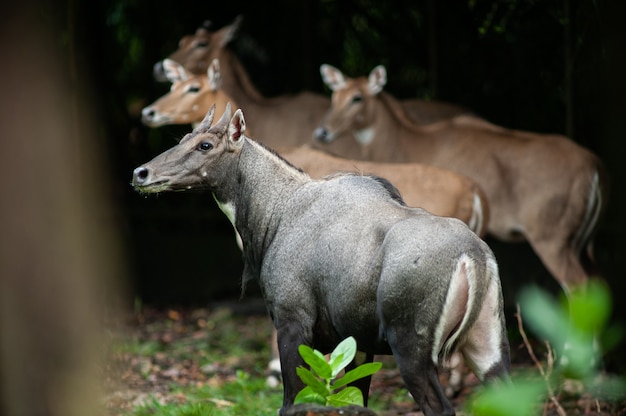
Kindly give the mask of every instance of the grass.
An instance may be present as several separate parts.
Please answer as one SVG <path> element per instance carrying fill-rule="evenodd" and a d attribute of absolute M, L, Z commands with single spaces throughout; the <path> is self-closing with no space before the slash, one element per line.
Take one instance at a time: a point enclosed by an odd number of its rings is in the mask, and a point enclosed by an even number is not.
<path fill-rule="evenodd" d="M 257 415 L 276 415 L 276 410 L 281 406 L 282 396 L 279 392 L 270 390 L 266 387 L 264 378 L 252 378 L 249 374 L 238 370 L 235 380 L 214 385 L 193 386 L 189 387 L 172 386 L 171 394 L 175 397 L 179 397 L 185 403 L 161 403 L 156 400 L 136 408 L 128 414 L 138 416 L 161 415 L 174 416 L 223 416 L 236 414 Z"/>

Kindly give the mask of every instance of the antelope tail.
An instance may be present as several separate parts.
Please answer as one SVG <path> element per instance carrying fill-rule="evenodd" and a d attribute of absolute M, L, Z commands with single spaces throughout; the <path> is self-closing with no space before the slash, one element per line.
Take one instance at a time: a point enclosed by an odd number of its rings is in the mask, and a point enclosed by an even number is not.
<path fill-rule="evenodd" d="M 476 266 L 472 259 L 464 254 L 458 261 L 450 282 L 448 291 L 440 320 L 435 331 L 435 343 L 432 352 L 432 362 L 439 363 L 447 361 L 461 337 L 463 337 L 475 316 L 474 309 L 474 305 L 476 301 Z"/>
<path fill-rule="evenodd" d="M 473 197 L 472 212 L 468 224 L 469 228 L 481 237 L 484 232 L 485 226 L 485 213 L 481 199 L 478 193 L 474 192 Z"/>
<path fill-rule="evenodd" d="M 598 171 L 596 171 L 593 176 L 591 181 L 585 214 L 577 231 L 573 238 L 572 243 L 574 248 L 579 255 L 586 247 L 586 254 L 592 262 L 595 262 L 593 251 L 593 243 L 592 238 L 597 227 L 598 222 L 605 205 L 605 196 L 603 192 L 603 188 Z"/>

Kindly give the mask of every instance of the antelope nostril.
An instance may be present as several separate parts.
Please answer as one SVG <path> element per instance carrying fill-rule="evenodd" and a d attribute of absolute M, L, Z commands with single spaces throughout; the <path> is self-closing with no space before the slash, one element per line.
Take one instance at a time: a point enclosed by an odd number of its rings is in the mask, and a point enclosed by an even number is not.
<path fill-rule="evenodd" d="M 318 127 L 314 132 L 314 137 L 319 141 L 325 143 L 327 143 L 331 141 L 331 136 L 329 132 L 324 128 Z"/>
<path fill-rule="evenodd" d="M 134 170 L 133 175 L 133 183 L 136 184 L 140 184 L 144 183 L 147 179 L 149 175 L 149 170 L 145 167 L 139 167 Z"/>
<path fill-rule="evenodd" d="M 143 117 L 149 118 L 153 118 L 155 114 L 155 110 L 153 108 L 149 107 L 142 109 L 142 113 Z"/>

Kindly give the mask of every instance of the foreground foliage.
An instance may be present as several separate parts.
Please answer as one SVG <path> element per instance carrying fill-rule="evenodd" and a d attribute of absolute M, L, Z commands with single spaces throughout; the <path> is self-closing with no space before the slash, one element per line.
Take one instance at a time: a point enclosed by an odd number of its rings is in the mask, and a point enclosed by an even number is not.
<path fill-rule="evenodd" d="M 595 398 L 597 414 L 601 414 L 599 400 L 606 399 L 616 401 L 626 399 L 626 381 L 624 377 L 608 377 L 600 372 L 602 354 L 617 346 L 622 334 L 621 327 L 609 324 L 612 303 L 608 288 L 599 281 L 590 281 L 587 285 L 572 292 L 568 298 L 563 297 L 559 303 L 539 288 L 528 288 L 521 293 L 520 302 L 524 317 L 529 327 L 540 337 L 545 340 L 546 350 L 545 362 L 537 358 L 522 326 L 522 316 L 518 306 L 518 327 L 527 349 L 539 372 L 526 371 L 513 377 L 511 384 L 495 384 L 480 391 L 467 405 L 473 414 L 487 416 L 531 416 L 541 413 L 541 407 L 552 406 L 557 414 L 563 416 L 567 414 L 560 402 L 561 393 L 573 385 L 580 391 L 586 392 Z"/>
<path fill-rule="evenodd" d="M 362 392 L 356 387 L 347 385 L 357 380 L 374 374 L 382 367 L 382 363 L 376 362 L 363 364 L 345 373 L 342 377 L 338 377 L 342 370 L 353 361 L 357 351 L 357 345 L 354 337 L 348 337 L 335 348 L 327 362 L 322 353 L 305 345 L 299 345 L 299 353 L 310 368 L 298 367 L 296 370 L 298 375 L 307 386 L 299 392 L 295 399 L 295 404 L 304 403 L 317 403 L 322 405 L 339 407 L 351 405 L 363 406 L 364 400 Z"/>

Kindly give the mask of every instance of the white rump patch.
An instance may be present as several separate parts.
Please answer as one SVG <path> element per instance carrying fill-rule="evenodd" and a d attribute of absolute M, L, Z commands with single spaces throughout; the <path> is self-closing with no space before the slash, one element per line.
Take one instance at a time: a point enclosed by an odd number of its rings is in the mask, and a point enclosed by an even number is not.
<path fill-rule="evenodd" d="M 444 359 L 448 358 L 451 353 L 450 349 L 459 335 L 468 324 L 468 320 L 475 300 L 475 294 L 473 288 L 476 278 L 475 264 L 468 256 L 464 254 L 459 259 L 450 281 L 442 314 L 436 329 L 432 354 L 432 359 L 434 363 L 439 364 L 439 356 Z"/>
<path fill-rule="evenodd" d="M 501 349 L 502 338 L 507 335 L 502 332 L 499 313 L 500 301 L 500 296 L 501 290 L 498 277 L 498 267 L 496 261 L 492 258 L 487 258 L 487 271 L 489 278 L 484 282 L 489 285 L 484 298 L 480 306 L 480 312 L 469 333 L 468 338 L 462 348 L 464 356 L 468 365 L 473 369 L 475 374 L 480 380 L 484 380 L 485 374 L 495 365 L 502 360 Z"/>

